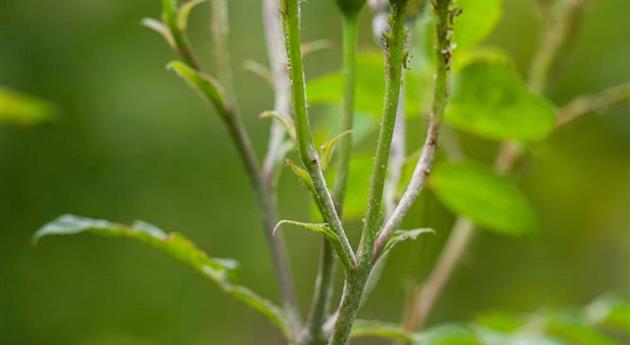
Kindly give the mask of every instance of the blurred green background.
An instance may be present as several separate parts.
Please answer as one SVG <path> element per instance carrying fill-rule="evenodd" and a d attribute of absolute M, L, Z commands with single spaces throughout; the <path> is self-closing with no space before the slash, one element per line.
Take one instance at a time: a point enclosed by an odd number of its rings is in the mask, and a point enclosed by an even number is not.
<path fill-rule="evenodd" d="M 1 129 L 0 198 L 1 269 L 0 344 L 277 344 L 280 338 L 264 319 L 235 303 L 198 276 L 167 257 L 132 242 L 83 236 L 47 239 L 36 247 L 31 245 L 30 236 L 42 224 L 65 212 L 125 222 L 141 218 L 167 230 L 182 232 L 214 256 L 232 257 L 242 262 L 241 280 L 266 296 L 278 300 L 271 268 L 248 182 L 225 130 L 200 99 L 163 67 L 172 55 L 159 36 L 139 26 L 140 18 L 159 15 L 159 1 L 7 0 L 1 1 L 1 84 L 52 100 L 59 108 L 56 120 L 28 128 L 4 124 Z M 431 323 L 468 320 L 487 308 L 529 312 L 540 307 L 583 305 L 604 292 L 628 293 L 630 272 L 629 106 L 617 107 L 583 118 L 556 132 L 547 142 L 535 146 L 534 157 L 516 175 L 540 215 L 543 230 L 537 238 L 521 240 L 480 231 L 432 316 Z M 558 104 L 630 79 L 630 3 L 626 0 L 598 0 L 590 8 L 560 77 L 551 83 L 550 96 Z M 405 245 L 392 256 L 381 282 L 363 313 L 366 317 L 398 321 L 406 285 L 425 276 L 449 232 L 452 217 L 429 195 L 423 198 L 407 221 L 409 226 L 433 225 L 439 233 Z M 523 73 L 537 43 L 538 22 L 533 0 L 506 0 L 504 18 L 487 43 L 509 50 Z M 236 66 L 246 59 L 265 60 L 258 0 L 231 0 L 231 49 Z M 239 104 L 259 153 L 265 148 L 268 122 L 259 120 L 256 114 L 271 107 L 272 93 L 257 77 L 236 67 Z M 304 309 L 309 301 L 319 250 L 318 238 L 298 232 L 286 232 L 296 280 Z M 326 38 L 339 48 L 339 17 L 332 1 L 307 1 L 303 7 L 305 41 Z M 281 218 L 302 219 L 308 215 L 308 199 L 293 177 L 285 173 L 280 182 Z M 206 6 L 194 12 L 191 19 L 192 40 L 206 63 L 210 57 Z M 339 49 L 330 49 L 305 59 L 308 78 L 339 68 Z M 488 161 L 496 153 L 496 144 L 464 137 L 471 156 Z M 369 29 L 369 12 L 362 15 L 361 50 L 375 49 Z"/>

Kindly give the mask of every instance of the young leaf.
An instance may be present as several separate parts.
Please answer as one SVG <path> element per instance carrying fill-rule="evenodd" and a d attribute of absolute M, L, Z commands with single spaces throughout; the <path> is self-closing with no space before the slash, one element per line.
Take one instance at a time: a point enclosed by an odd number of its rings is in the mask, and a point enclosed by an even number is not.
<path fill-rule="evenodd" d="M 507 64 L 494 61 L 475 61 L 461 69 L 455 78 L 449 104 L 446 109 L 445 121 L 455 127 L 485 137 L 498 140 L 520 140 L 525 141 L 540 140 L 549 134 L 555 125 L 555 108 L 549 101 L 528 91 L 523 82 L 514 70 Z"/>
<path fill-rule="evenodd" d="M 345 267 L 349 269 L 353 267 L 352 261 L 349 256 L 344 250 L 340 239 L 338 235 L 333 231 L 330 228 L 327 224 L 323 223 L 309 223 L 287 220 L 282 220 L 278 222 L 273 231 L 275 235 L 275 233 L 281 226 L 286 224 L 293 225 L 300 227 L 304 229 L 322 234 L 331 244 L 335 250 Z"/>
<path fill-rule="evenodd" d="M 448 325 L 446 326 L 439 326 L 418 334 L 413 344 L 416 345 L 481 345 L 481 344 L 475 335 L 473 331 L 466 327 Z"/>
<path fill-rule="evenodd" d="M 274 83 L 273 79 L 272 74 L 268 67 L 255 60 L 244 60 L 242 67 L 246 70 L 258 76 L 265 81 L 271 86 L 274 87 Z"/>
<path fill-rule="evenodd" d="M 354 322 L 350 336 L 351 338 L 366 337 L 374 337 L 387 338 L 397 340 L 404 342 L 409 342 L 413 340 L 413 335 L 399 325 L 379 321 L 363 320 L 359 319 Z"/>
<path fill-rule="evenodd" d="M 397 245 L 402 242 L 408 240 L 416 240 L 421 234 L 431 233 L 435 234 L 435 230 L 428 228 L 419 228 L 421 229 L 407 230 L 400 230 L 394 231 L 389 240 L 385 246 L 381 255 L 385 255 Z"/>
<path fill-rule="evenodd" d="M 55 106 L 48 102 L 42 99 L 12 90 L 4 87 L 0 87 L 0 122 L 12 123 L 22 125 L 30 125 L 49 120 L 54 116 L 55 110 Z"/>
<path fill-rule="evenodd" d="M 267 317 L 288 337 L 289 331 L 286 318 L 283 311 L 272 303 L 246 288 L 235 284 L 231 281 L 232 272 L 236 267 L 236 262 L 229 259 L 220 259 L 210 257 L 182 235 L 175 233 L 166 233 L 154 225 L 139 221 L 135 222 L 132 226 L 128 226 L 105 220 L 87 218 L 71 215 L 63 215 L 39 229 L 33 236 L 33 241 L 36 242 L 44 237 L 55 235 L 69 235 L 87 232 L 108 237 L 122 237 L 134 239 L 167 254 L 190 267 L 215 283 L 224 291 L 233 297 L 258 311 Z"/>
<path fill-rule="evenodd" d="M 265 111 L 260 114 L 260 118 L 271 118 L 276 121 L 283 126 L 286 131 L 294 143 L 296 142 L 296 132 L 294 123 L 292 118 L 274 111 Z"/>
<path fill-rule="evenodd" d="M 223 89 L 215 79 L 195 70 L 183 62 L 175 60 L 170 62 L 166 67 L 176 72 L 176 74 L 186 81 L 191 87 L 200 93 L 205 98 L 214 105 L 220 115 L 224 117 L 233 110 L 227 101 Z"/>
<path fill-rule="evenodd" d="M 188 22 L 189 15 L 194 7 L 208 0 L 189 0 L 182 4 L 179 8 L 177 15 L 177 20 L 178 26 L 181 31 L 186 31 Z"/>
<path fill-rule="evenodd" d="M 286 159 L 285 161 L 287 165 L 307 188 L 312 192 L 314 189 L 313 183 L 311 178 L 307 171 L 300 167 L 294 163 L 289 159 Z"/>
<path fill-rule="evenodd" d="M 333 152 L 336 145 L 344 136 L 349 135 L 354 131 L 348 130 L 341 133 L 329 140 L 323 143 L 320 147 L 320 155 L 321 163 L 322 170 L 326 171 L 332 157 Z"/>
<path fill-rule="evenodd" d="M 461 163 L 444 163 L 437 166 L 429 179 L 429 185 L 434 190 L 437 197 L 453 212 L 469 218 L 476 223 L 489 229 L 505 234 L 518 235 L 533 231 L 537 228 L 537 219 L 534 211 L 525 197 L 516 186 L 506 179 L 498 175 L 488 168 L 479 164 L 470 162 Z"/>
<path fill-rule="evenodd" d="M 156 19 L 152 18 L 144 18 L 141 22 L 142 25 L 158 33 L 164 38 L 171 48 L 176 49 L 176 44 L 172 34 L 170 30 L 167 25 L 160 21 Z"/>

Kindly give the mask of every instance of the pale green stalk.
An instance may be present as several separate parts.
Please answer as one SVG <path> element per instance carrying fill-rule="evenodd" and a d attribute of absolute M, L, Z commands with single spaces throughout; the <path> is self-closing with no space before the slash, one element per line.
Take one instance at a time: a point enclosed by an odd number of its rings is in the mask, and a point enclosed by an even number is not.
<path fill-rule="evenodd" d="M 344 80 L 341 121 L 341 132 L 351 131 L 353 127 L 354 108 L 357 64 L 356 57 L 358 41 L 358 24 L 357 19 L 358 11 L 342 11 L 343 61 L 342 67 Z M 323 344 L 325 341 L 322 327 L 326 319 L 333 289 L 336 264 L 333 249 L 328 241 L 323 241 L 319 272 L 315 289 L 315 294 L 308 327 L 311 339 L 311 344 Z M 335 180 L 333 192 L 336 208 L 339 215 L 343 215 L 343 206 L 347 183 L 349 165 L 352 148 L 352 133 L 343 137 L 337 146 L 338 158 L 337 175 Z"/>
<path fill-rule="evenodd" d="M 289 63 L 292 91 L 293 110 L 296 127 L 297 143 L 301 159 L 313 183 L 314 193 L 326 221 L 333 231 L 339 236 L 343 249 L 351 260 L 352 267 L 357 265 L 353 250 L 347 238 L 333 200 L 322 171 L 317 153 L 312 142 L 310 124 L 307 110 L 305 80 L 303 68 L 301 50 L 300 15 L 299 0 L 281 0 L 281 11 L 285 36 L 285 42 Z"/>
<path fill-rule="evenodd" d="M 398 105 L 403 65 L 406 59 L 404 14 L 407 0 L 390 1 L 391 8 L 390 29 L 386 36 L 386 89 L 383 116 L 379 131 L 374 167 L 372 175 L 368 200 L 368 209 L 366 215 L 359 252 L 359 266 L 347 274 L 341 302 L 338 311 L 332 334 L 329 341 L 329 345 L 343 345 L 347 344 L 352 326 L 359 308 L 362 296 L 372 265 L 372 252 L 376 232 L 380 226 L 382 214 L 383 190 L 386 176 L 392 138 Z"/>

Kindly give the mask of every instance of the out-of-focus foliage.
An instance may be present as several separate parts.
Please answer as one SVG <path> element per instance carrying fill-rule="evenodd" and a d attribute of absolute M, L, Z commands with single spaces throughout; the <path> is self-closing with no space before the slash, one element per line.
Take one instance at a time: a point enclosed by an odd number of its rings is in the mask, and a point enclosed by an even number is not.
<path fill-rule="evenodd" d="M 40 98 L 16 91 L 5 87 L 0 87 L 0 121 L 7 123 L 22 125 L 31 125 L 52 119 L 56 110 L 54 105 L 47 101 Z"/>
<path fill-rule="evenodd" d="M 508 180 L 498 175 L 490 169 L 477 163 L 468 162 L 464 163 L 442 163 L 435 168 L 429 183 L 439 199 L 456 214 L 460 214 L 487 228 L 504 233 L 513 234 L 521 234 L 533 231 L 538 227 L 535 212 L 525 197 L 515 185 Z"/>
<path fill-rule="evenodd" d="M 237 268 L 237 263 L 230 259 L 211 258 L 204 252 L 197 248 L 195 244 L 182 235 L 175 233 L 167 234 L 157 227 L 139 220 L 130 226 L 121 225 L 107 220 L 93 219 L 69 215 L 64 215 L 47 224 L 35 233 L 34 240 L 36 241 L 43 237 L 54 235 L 68 235 L 89 232 L 108 237 L 124 237 L 133 239 L 166 253 L 192 268 L 215 283 L 229 295 L 257 310 L 271 320 L 284 334 L 288 334 L 288 327 L 284 312 L 269 301 L 261 297 L 249 289 L 235 284 L 233 270 Z"/>
<path fill-rule="evenodd" d="M 149 218 L 169 228 L 182 228 L 208 252 L 238 258 L 243 264 L 239 275 L 245 283 L 255 282 L 262 295 L 278 300 L 252 194 L 239 162 L 219 121 L 163 68 L 173 56 L 156 36 L 137 26 L 142 17 L 159 14 L 159 1 L 67 1 L 7 0 L 2 2 L 2 83 L 52 101 L 65 111 L 56 121 L 30 127 L 2 126 L 0 152 L 0 257 L 2 268 L 0 343 L 18 344 L 140 345 L 207 344 L 209 339 L 221 339 L 222 345 L 275 344 L 278 336 L 260 316 L 246 312 L 196 276 L 159 255 L 130 244 L 109 242 L 82 236 L 35 247 L 30 246 L 31 231 L 58 214 L 72 212 L 113 219 Z M 571 123 L 531 148 L 533 157 L 520 164 L 512 183 L 516 183 L 539 214 L 540 232 L 536 239 L 517 239 L 481 231 L 430 320 L 429 326 L 455 321 L 463 322 L 490 305 L 515 312 L 547 305 L 577 305 L 610 288 L 628 292 L 628 156 L 628 107 L 614 107 Z M 552 79 L 547 96 L 559 107 L 578 95 L 591 94 L 630 79 L 630 65 L 627 60 L 630 4 L 626 0 L 592 1 L 559 74 Z M 510 0 L 497 9 L 494 1 L 459 1 L 463 10 L 455 25 L 479 19 L 495 31 L 466 31 L 467 38 L 455 36 L 454 77 L 474 60 L 505 62 L 498 53 L 488 57 L 490 51 L 507 53 L 521 79 L 527 72 L 540 27 L 534 0 Z M 382 280 L 361 316 L 398 321 L 406 282 L 422 280 L 444 242 L 454 218 L 432 191 L 422 196 L 402 227 L 409 230 L 424 225 L 436 229 L 436 236 L 424 236 L 393 251 Z M 354 134 L 360 159 L 352 164 L 348 205 L 357 205 L 347 229 L 355 236 L 367 197 L 367 177 L 371 166 L 374 125 L 382 106 L 382 60 L 372 39 L 368 11 L 361 12 L 361 50 L 372 56 L 373 75 L 361 69 L 361 109 Z M 425 109 L 431 83 L 431 16 L 425 16 L 412 31 L 408 78 L 408 152 L 414 152 L 422 140 Z M 334 47 L 305 58 L 307 77 L 317 83 L 317 77 L 339 69 L 339 20 L 333 0 L 303 2 L 305 41 L 328 38 Z M 258 1 L 231 0 L 231 46 L 235 64 L 250 59 L 265 60 Z M 247 73 L 236 70 L 237 100 L 259 153 L 265 149 L 267 123 L 254 116 L 272 107 L 272 95 L 267 85 Z M 319 241 L 295 232 L 286 232 L 300 299 L 306 306 L 319 254 Z M 281 217 L 293 219 L 306 219 L 307 195 L 293 176 L 286 172 L 279 179 Z M 187 21 L 188 34 L 205 66 L 211 66 L 205 5 L 200 6 Z M 613 309 L 588 307 L 587 324 L 606 319 L 596 329 L 608 335 L 627 323 L 627 307 L 622 303 Z M 473 135 L 463 127 L 460 133 L 467 156 L 489 165 L 496 152 L 495 141 Z M 335 107 L 311 107 L 317 143 L 322 143 L 340 133 L 334 126 L 338 113 Z M 546 334 L 519 336 L 536 345 L 559 343 Z M 517 312 L 515 326 L 504 320 L 502 333 L 515 333 L 523 321 Z M 340 97 L 335 81 L 327 89 L 336 98 L 323 103 L 338 104 Z"/>

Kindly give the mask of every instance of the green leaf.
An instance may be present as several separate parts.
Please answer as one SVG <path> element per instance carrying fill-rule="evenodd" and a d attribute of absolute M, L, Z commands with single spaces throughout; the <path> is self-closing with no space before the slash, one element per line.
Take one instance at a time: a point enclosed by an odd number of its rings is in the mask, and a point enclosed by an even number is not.
<path fill-rule="evenodd" d="M 516 331 L 524 326 L 525 321 L 511 314 L 497 311 L 482 313 L 475 321 L 476 325 L 495 331 L 503 333 L 511 333 Z"/>
<path fill-rule="evenodd" d="M 309 223 L 287 220 L 282 220 L 278 222 L 273 231 L 275 233 L 283 225 L 287 224 L 296 226 L 301 228 L 307 230 L 322 234 L 331 244 L 335 250 L 345 267 L 349 269 L 353 267 L 352 260 L 344 250 L 339 237 L 336 233 L 332 231 L 328 225 L 324 223 Z"/>
<path fill-rule="evenodd" d="M 350 336 L 351 338 L 366 337 L 376 337 L 394 339 L 404 342 L 408 342 L 413 339 L 413 335 L 399 325 L 379 321 L 363 320 L 359 319 L 354 322 Z"/>
<path fill-rule="evenodd" d="M 378 52 L 366 52 L 358 54 L 357 60 L 357 74 L 355 108 L 356 114 L 368 114 L 377 118 L 381 116 L 385 91 L 384 65 L 382 53 Z M 307 88 L 309 104 L 341 104 L 343 92 L 343 77 L 341 71 L 336 71 L 316 78 L 308 82 Z M 404 105 L 408 116 L 419 116 L 423 106 L 419 99 L 427 85 L 427 81 L 412 73 L 407 73 L 405 84 L 406 88 Z"/>
<path fill-rule="evenodd" d="M 215 283 L 224 291 L 236 299 L 253 308 L 270 319 L 285 335 L 289 334 L 286 317 L 281 309 L 247 288 L 235 284 L 230 280 L 238 263 L 230 259 L 222 259 L 210 257 L 184 236 L 176 233 L 166 233 L 154 225 L 139 221 L 130 226 L 116 223 L 105 220 L 87 218 L 71 215 L 63 215 L 39 229 L 33 236 L 33 241 L 36 242 L 44 237 L 55 235 L 69 235 L 87 232 L 108 237 L 122 237 L 134 239 L 167 254 L 190 267 Z"/>
<path fill-rule="evenodd" d="M 439 326 L 419 334 L 414 342 L 414 345 L 481 345 L 473 331 L 466 327 L 449 325 L 445 326 Z"/>
<path fill-rule="evenodd" d="M 142 25 L 158 33 L 164 38 L 171 48 L 176 49 L 176 44 L 172 34 L 170 30 L 167 25 L 160 21 L 156 19 L 152 18 L 144 18 L 141 22 Z"/>
<path fill-rule="evenodd" d="M 314 187 L 313 182 L 310 176 L 306 170 L 300 167 L 293 162 L 289 159 L 286 159 L 285 162 L 287 165 L 304 185 L 308 188 L 308 190 L 312 192 L 314 191 Z"/>
<path fill-rule="evenodd" d="M 321 162 L 320 163 L 323 171 L 326 171 L 330 162 L 335 148 L 337 143 L 344 137 L 351 134 L 354 131 L 350 130 L 346 130 L 332 138 L 323 143 L 320 147 L 320 158 Z"/>
<path fill-rule="evenodd" d="M 507 64 L 494 61 L 488 61 L 478 60 L 462 68 L 455 78 L 452 93 L 445 114 L 445 121 L 456 128 L 489 138 L 499 140 L 516 140 L 529 141 L 542 139 L 548 135 L 555 126 L 555 108 L 549 101 L 528 91 L 518 74 Z"/>
<path fill-rule="evenodd" d="M 434 230 L 429 228 L 419 228 L 421 229 L 407 230 L 398 230 L 394 231 L 391 237 L 386 244 L 383 250 L 383 253 L 381 257 L 385 255 L 397 245 L 402 242 L 408 240 L 416 240 L 420 235 L 430 233 L 436 234 Z"/>
<path fill-rule="evenodd" d="M 536 214 L 525 197 L 515 185 L 503 177 L 499 176 L 490 169 L 480 164 L 468 162 L 460 163 L 442 163 L 435 168 L 429 179 L 429 184 L 433 189 L 437 197 L 453 212 L 469 218 L 476 223 L 491 230 L 506 234 L 517 235 L 533 231 L 537 228 Z"/>
<path fill-rule="evenodd" d="M 53 118 L 56 109 L 54 105 L 45 100 L 4 87 L 0 87 L 0 122 L 5 123 L 12 123 L 20 125 L 31 125 L 47 121 Z"/>
<path fill-rule="evenodd" d="M 188 23 L 188 19 L 191 12 L 193 8 L 208 0 L 189 0 L 182 4 L 179 8 L 177 15 L 177 20 L 178 26 L 181 31 L 186 31 Z"/>
<path fill-rule="evenodd" d="M 572 345 L 623 345 L 620 341 L 595 328 L 579 318 L 574 316 L 561 314 L 559 315 L 550 316 L 546 329 L 547 333 L 555 337 L 563 340 Z"/>
<path fill-rule="evenodd" d="M 274 111 L 265 111 L 260 114 L 260 118 L 271 118 L 279 123 L 286 131 L 294 143 L 296 142 L 296 132 L 294 123 L 292 118 Z"/>
<path fill-rule="evenodd" d="M 220 84 L 213 78 L 197 71 L 181 61 L 174 60 L 167 64 L 167 68 L 174 71 L 179 76 L 187 82 L 194 90 L 198 91 L 200 95 L 213 104 L 221 116 L 225 117 L 228 113 L 232 111 L 232 106 L 227 102 L 224 91 Z"/>
<path fill-rule="evenodd" d="M 496 25 L 502 14 L 502 0 L 456 0 L 455 3 L 462 11 L 460 15 L 455 19 L 453 31 L 453 41 L 460 50 L 474 46 L 487 37 L 492 31 Z"/>
<path fill-rule="evenodd" d="M 591 303 L 586 309 L 586 317 L 590 322 L 608 329 L 622 332 L 629 336 L 630 336 L 630 303 L 626 300 L 610 296 L 604 296 Z"/>

